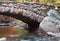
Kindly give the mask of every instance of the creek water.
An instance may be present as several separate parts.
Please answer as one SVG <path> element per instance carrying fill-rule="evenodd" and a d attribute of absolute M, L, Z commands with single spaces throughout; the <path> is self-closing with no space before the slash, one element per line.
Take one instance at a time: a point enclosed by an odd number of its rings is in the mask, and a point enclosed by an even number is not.
<path fill-rule="evenodd" d="M 47 37 L 36 35 L 28 34 L 26 35 L 22 37 L 21 37 L 20 41 L 58 41 L 58 38 L 54 37 Z"/>

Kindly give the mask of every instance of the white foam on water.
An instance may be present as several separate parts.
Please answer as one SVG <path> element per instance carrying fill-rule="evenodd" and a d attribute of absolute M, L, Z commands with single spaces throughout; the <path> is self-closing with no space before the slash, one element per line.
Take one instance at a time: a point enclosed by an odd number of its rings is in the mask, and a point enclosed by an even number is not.
<path fill-rule="evenodd" d="M 0 38 L 0 41 L 4 41 L 8 40 L 4 37 L 5 38 Z"/>

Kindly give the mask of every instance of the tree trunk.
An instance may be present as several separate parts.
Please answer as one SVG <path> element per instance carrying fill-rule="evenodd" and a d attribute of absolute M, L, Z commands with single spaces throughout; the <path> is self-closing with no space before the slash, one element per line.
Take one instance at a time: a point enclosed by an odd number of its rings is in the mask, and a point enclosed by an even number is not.
<path fill-rule="evenodd" d="M 39 0 L 36 0 L 36 2 L 39 2 Z"/>

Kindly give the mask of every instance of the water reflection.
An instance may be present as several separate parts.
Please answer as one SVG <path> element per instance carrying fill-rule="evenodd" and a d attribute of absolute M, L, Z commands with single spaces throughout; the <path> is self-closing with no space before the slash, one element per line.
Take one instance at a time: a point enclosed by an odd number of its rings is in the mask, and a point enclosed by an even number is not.
<path fill-rule="evenodd" d="M 26 34 L 28 35 L 23 36 L 20 41 L 58 41 L 56 37 L 45 37 L 34 35 L 30 34 Z"/>

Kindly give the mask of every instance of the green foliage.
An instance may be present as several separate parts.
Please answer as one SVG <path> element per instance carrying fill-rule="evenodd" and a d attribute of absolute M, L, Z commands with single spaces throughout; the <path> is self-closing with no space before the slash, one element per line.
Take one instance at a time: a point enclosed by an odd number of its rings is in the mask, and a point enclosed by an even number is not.
<path fill-rule="evenodd" d="M 46 3 L 53 3 L 54 5 L 55 1 L 56 0 L 46 0 Z"/>
<path fill-rule="evenodd" d="M 28 25 L 20 20 L 15 19 L 14 22 L 15 23 L 20 25 L 23 26 Z"/>
<path fill-rule="evenodd" d="M 29 32 L 26 30 L 22 30 L 18 28 L 15 28 L 15 33 L 13 34 L 18 35 L 20 35 L 21 36 Z"/>
<path fill-rule="evenodd" d="M 56 6 L 60 7 L 60 3 L 58 3 L 54 5 L 56 5 Z"/>
<path fill-rule="evenodd" d="M 16 27 L 15 29 L 15 33 L 13 34 L 21 36 L 29 32 L 26 30 L 19 29 L 19 27 Z M 17 26 L 19 24 L 20 26 L 24 26 L 28 25 L 20 20 L 15 19 L 14 22 L 14 24 L 15 22 Z"/>

